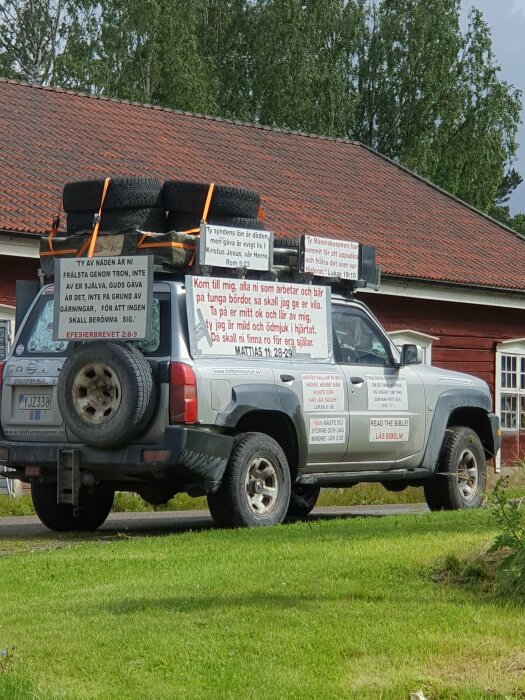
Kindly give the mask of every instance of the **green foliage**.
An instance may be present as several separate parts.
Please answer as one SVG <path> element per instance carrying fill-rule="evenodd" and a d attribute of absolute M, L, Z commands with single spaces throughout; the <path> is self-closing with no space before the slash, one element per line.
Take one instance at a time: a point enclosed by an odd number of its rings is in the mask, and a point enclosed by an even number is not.
<path fill-rule="evenodd" d="M 54 83 L 56 79 L 55 69 L 57 57 L 67 50 L 70 20 L 77 14 L 78 3 L 83 0 L 4 0 L 0 5 L 0 66 L 8 77 L 15 77 L 35 83 Z"/>
<path fill-rule="evenodd" d="M 502 588 L 507 591 L 521 596 L 525 595 L 525 510 L 523 506 L 523 499 L 510 499 L 506 491 L 508 484 L 506 479 L 502 479 L 497 482 L 489 499 L 492 516 L 497 524 L 499 531 L 489 551 L 494 552 L 500 552 L 504 555 L 498 566 Z"/>
<path fill-rule="evenodd" d="M 353 131 L 356 96 L 354 85 L 353 57 L 356 53 L 362 20 L 362 9 L 358 3 L 338 0 L 266 0 L 255 4 L 253 12 L 255 30 L 252 42 L 252 73 L 253 116 L 264 124 L 335 136 L 347 136 Z"/>
<path fill-rule="evenodd" d="M 505 164 L 512 161 L 517 149 L 515 138 L 520 118 L 521 94 L 498 78 L 499 67 L 494 59 L 489 28 L 478 10 L 472 9 L 466 34 L 462 34 L 459 22 L 459 0 L 437 0 L 431 3 L 421 3 L 414 0 L 384 0 L 368 3 L 365 49 L 359 64 L 360 80 L 357 135 L 360 140 L 485 212 L 495 201 L 502 185 Z"/>
<path fill-rule="evenodd" d="M 523 179 L 519 172 L 514 169 L 510 169 L 505 175 L 498 188 L 496 196 L 496 204 L 503 204 L 509 201 L 510 196 L 515 189 L 522 183 Z"/>
<path fill-rule="evenodd" d="M 0 494 L 0 517 L 9 517 L 16 516 L 35 515 L 30 496 L 24 495 L 16 498 L 12 498 L 4 494 Z"/>
<path fill-rule="evenodd" d="M 500 206 L 496 205 L 491 207 L 488 213 L 495 219 L 506 226 L 523 235 L 525 235 L 525 214 L 521 213 L 512 216 L 508 206 Z"/>

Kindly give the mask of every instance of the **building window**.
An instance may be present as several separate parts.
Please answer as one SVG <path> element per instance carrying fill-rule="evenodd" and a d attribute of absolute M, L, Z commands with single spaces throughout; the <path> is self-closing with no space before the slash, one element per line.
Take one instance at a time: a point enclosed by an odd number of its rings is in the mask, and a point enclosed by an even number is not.
<path fill-rule="evenodd" d="M 501 353 L 500 366 L 500 408 L 501 428 L 509 430 L 525 430 L 525 356 L 506 354 Z"/>
<path fill-rule="evenodd" d="M 432 342 L 440 339 L 437 337 L 410 329 L 406 329 L 402 330 L 389 331 L 388 334 L 398 349 L 401 350 L 403 344 L 414 344 L 422 349 L 423 364 L 431 365 L 432 361 L 431 357 L 432 351 Z"/>

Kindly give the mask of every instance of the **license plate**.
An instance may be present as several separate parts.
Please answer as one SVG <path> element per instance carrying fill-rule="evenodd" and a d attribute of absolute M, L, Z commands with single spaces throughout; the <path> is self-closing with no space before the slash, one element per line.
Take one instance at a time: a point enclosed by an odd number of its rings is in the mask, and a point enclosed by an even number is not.
<path fill-rule="evenodd" d="M 32 410 L 36 409 L 41 410 L 49 410 L 51 407 L 51 394 L 20 393 L 18 399 L 18 406 L 19 410 Z"/>

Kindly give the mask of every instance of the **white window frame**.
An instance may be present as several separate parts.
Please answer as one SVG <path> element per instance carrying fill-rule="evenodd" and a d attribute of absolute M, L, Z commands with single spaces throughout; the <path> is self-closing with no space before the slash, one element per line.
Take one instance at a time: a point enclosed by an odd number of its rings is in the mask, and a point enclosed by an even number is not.
<path fill-rule="evenodd" d="M 515 396 L 517 401 L 516 412 L 516 429 L 501 427 L 502 432 L 512 433 L 520 431 L 520 415 L 521 413 L 520 404 L 522 397 L 525 402 L 525 381 L 522 389 L 520 378 L 522 367 L 525 371 L 525 338 L 517 338 L 500 342 L 496 346 L 495 371 L 495 395 L 494 399 L 495 407 L 495 411 L 501 422 L 501 403 L 503 395 L 508 395 Z M 502 365 L 504 357 L 516 357 L 516 387 L 507 388 L 502 386 Z M 496 457 L 496 471 L 499 472 L 501 468 L 501 450 Z"/>
<path fill-rule="evenodd" d="M 404 329 L 402 330 L 396 330 L 388 332 L 389 337 L 400 351 L 403 344 L 414 344 L 422 348 L 423 354 L 423 364 L 431 365 L 432 349 L 432 342 L 440 339 L 438 337 L 410 329 Z"/>
<path fill-rule="evenodd" d="M 15 307 L 7 305 L 0 304 L 0 320 L 5 320 L 10 321 L 10 335 L 9 339 L 12 344 L 14 336 L 15 322 Z"/>

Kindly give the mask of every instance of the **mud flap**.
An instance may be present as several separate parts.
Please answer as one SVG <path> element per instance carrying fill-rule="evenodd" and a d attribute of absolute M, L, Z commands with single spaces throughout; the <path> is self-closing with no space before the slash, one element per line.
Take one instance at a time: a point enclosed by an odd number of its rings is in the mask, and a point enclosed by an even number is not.
<path fill-rule="evenodd" d="M 57 503 L 69 504 L 78 507 L 81 482 L 80 469 L 80 452 L 76 449 L 58 449 L 57 472 Z"/>

